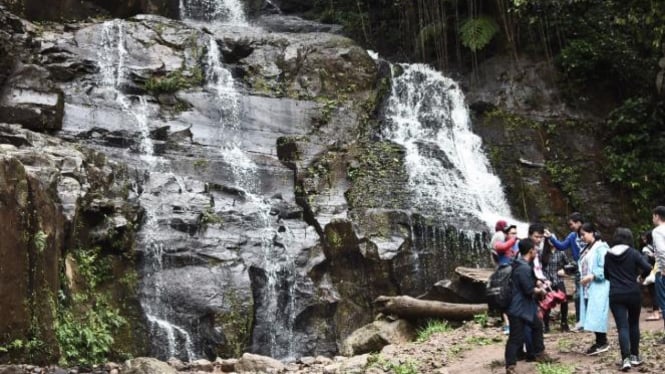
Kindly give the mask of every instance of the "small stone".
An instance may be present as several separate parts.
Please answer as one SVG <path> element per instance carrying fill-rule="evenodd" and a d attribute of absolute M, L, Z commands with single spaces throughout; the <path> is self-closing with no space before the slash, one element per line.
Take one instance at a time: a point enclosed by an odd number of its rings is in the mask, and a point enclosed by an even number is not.
<path fill-rule="evenodd" d="M 170 357 L 167 362 L 169 365 L 170 366 L 179 371 L 185 368 L 185 364 L 180 360 L 174 357 Z"/>
<path fill-rule="evenodd" d="M 333 360 L 328 357 L 322 356 L 317 356 L 315 359 L 316 363 L 320 364 L 327 365 L 333 362 Z"/>
<path fill-rule="evenodd" d="M 213 370 L 213 365 L 210 361 L 203 359 L 192 361 L 189 366 L 190 370 L 208 372 L 212 372 Z"/>
<path fill-rule="evenodd" d="M 109 362 L 105 364 L 104 367 L 105 370 L 109 371 L 113 369 L 119 369 L 120 367 L 120 365 L 116 363 L 113 362 Z"/>
<path fill-rule="evenodd" d="M 316 362 L 315 358 L 314 358 L 310 356 L 305 356 L 300 359 L 300 362 L 305 365 L 309 365 L 308 366 L 313 364 Z"/>

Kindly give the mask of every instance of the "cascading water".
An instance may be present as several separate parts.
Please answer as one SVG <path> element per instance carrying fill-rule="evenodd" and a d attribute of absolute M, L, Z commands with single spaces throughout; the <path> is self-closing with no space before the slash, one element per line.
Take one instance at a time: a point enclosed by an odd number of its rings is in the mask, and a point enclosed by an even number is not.
<path fill-rule="evenodd" d="M 212 22 L 216 21 L 234 25 L 246 25 L 247 23 L 242 3 L 240 0 L 180 0 L 179 4 L 180 10 L 180 19 L 189 19 Z"/>
<path fill-rule="evenodd" d="M 129 96 L 122 92 L 122 85 L 125 79 L 126 71 L 125 63 L 127 52 L 124 42 L 123 22 L 118 20 L 104 22 L 102 29 L 102 38 L 98 56 L 98 63 L 100 70 L 102 89 L 109 91 L 115 97 L 115 101 L 121 106 L 122 110 L 128 113 L 135 119 L 137 127 L 141 135 L 139 149 L 141 159 L 150 166 L 154 166 L 155 162 L 154 151 L 154 146 L 149 133 L 148 119 L 149 111 L 145 97 L 139 95 Z"/>
<path fill-rule="evenodd" d="M 150 326 L 151 342 L 166 342 L 165 346 L 161 343 L 155 350 L 164 357 L 179 357 L 187 360 L 196 358 L 190 334 L 183 328 L 169 322 L 170 311 L 167 305 L 160 301 L 163 287 L 163 245 L 154 237 L 159 228 L 156 217 L 157 202 L 150 203 L 150 199 L 155 199 L 153 191 L 148 191 L 140 197 L 145 210 L 146 221 L 140 233 L 140 245 L 144 247 L 144 278 L 141 286 L 142 290 L 149 289 L 150 298 L 142 297 L 141 303 Z M 158 161 L 154 154 L 154 146 L 150 136 L 148 121 L 150 113 L 146 98 L 141 95 L 126 95 L 122 90 L 123 83 L 126 78 L 126 65 L 127 52 L 124 40 L 123 20 L 106 21 L 102 27 L 101 43 L 98 56 L 102 88 L 114 96 L 121 109 L 135 119 L 136 127 L 140 134 L 140 144 L 138 150 L 147 170 L 153 169 Z"/>
<path fill-rule="evenodd" d="M 406 166 L 409 173 L 409 183 L 416 196 L 416 208 L 425 214 L 429 212 L 462 229 L 478 231 L 480 222 L 492 228 L 497 219 L 510 216 L 510 210 L 499 178 L 490 171 L 489 163 L 482 150 L 481 139 L 471 131 L 469 114 L 463 94 L 457 83 L 425 65 L 414 64 L 397 66 L 393 71 L 402 70 L 401 74 L 393 78 L 392 92 L 388 102 L 386 116 L 389 124 L 385 129 L 385 136 L 406 148 Z"/>
<path fill-rule="evenodd" d="M 265 284 L 261 287 L 260 300 L 255 300 L 255 323 L 266 326 L 257 330 L 266 331 L 265 336 L 253 335 L 252 350 L 280 359 L 293 359 L 296 355 L 294 343 L 296 268 L 294 259 L 289 253 L 289 244 L 294 241 L 287 226 L 280 226 L 271 212 L 271 206 L 261 194 L 260 182 L 257 164 L 242 150 L 240 141 L 236 135 L 228 136 L 228 134 L 236 134 L 239 126 L 239 115 L 238 96 L 231 73 L 221 64 L 219 49 L 215 40 L 211 38 L 209 43 L 206 76 L 209 89 L 217 95 L 221 107 L 218 134 L 226 137 L 222 140 L 221 157 L 231 168 L 235 187 L 243 191 L 247 202 L 256 217 L 260 227 L 256 227 L 255 240 L 260 243 L 263 263 L 255 265 L 264 271 Z"/>

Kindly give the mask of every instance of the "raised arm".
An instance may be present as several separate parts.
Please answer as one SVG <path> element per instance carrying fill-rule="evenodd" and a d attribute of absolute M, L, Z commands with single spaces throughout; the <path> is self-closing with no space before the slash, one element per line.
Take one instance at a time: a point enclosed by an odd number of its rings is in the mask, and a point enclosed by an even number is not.
<path fill-rule="evenodd" d="M 513 237 L 514 238 L 511 238 L 505 242 L 498 242 L 494 244 L 494 248 L 498 254 L 504 254 L 510 250 L 514 245 L 517 239 Z"/>
<path fill-rule="evenodd" d="M 573 245 L 575 241 L 576 235 L 573 231 L 566 238 L 566 239 L 562 241 L 557 240 L 554 236 L 549 237 L 549 239 L 553 246 L 558 250 L 565 250 L 569 248 Z"/>

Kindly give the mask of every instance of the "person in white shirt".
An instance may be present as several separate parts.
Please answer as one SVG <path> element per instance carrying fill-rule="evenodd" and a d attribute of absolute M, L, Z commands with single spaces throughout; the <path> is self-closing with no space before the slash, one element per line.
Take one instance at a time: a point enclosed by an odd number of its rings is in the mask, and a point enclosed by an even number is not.
<path fill-rule="evenodd" d="M 655 286 L 657 297 L 661 312 L 665 310 L 665 206 L 658 206 L 653 209 L 652 220 L 655 227 L 652 231 L 653 243 L 654 252 L 657 266 L 659 270 L 656 274 L 655 279 Z M 658 342 L 661 344 L 665 344 L 665 337 Z"/>

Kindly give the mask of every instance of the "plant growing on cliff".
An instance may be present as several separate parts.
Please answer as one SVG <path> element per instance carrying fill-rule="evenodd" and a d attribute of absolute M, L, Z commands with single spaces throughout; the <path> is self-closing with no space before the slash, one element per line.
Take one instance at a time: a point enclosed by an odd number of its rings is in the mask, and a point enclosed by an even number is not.
<path fill-rule="evenodd" d="M 33 241 L 34 245 L 38 252 L 43 252 L 43 251 L 46 247 L 48 235 L 41 230 L 34 235 Z"/>
<path fill-rule="evenodd" d="M 499 30 L 498 26 L 492 18 L 484 16 L 474 18 L 470 18 L 463 22 L 460 28 L 460 36 L 462 44 L 474 52 L 477 52 L 487 46 Z"/>
<path fill-rule="evenodd" d="M 112 348 L 114 332 L 127 322 L 116 309 L 111 308 L 105 298 L 97 297 L 95 302 L 91 308 L 81 313 L 75 313 L 74 307 L 61 309 L 54 327 L 61 351 L 61 365 L 89 365 L 104 362 Z"/>
<path fill-rule="evenodd" d="M 179 90 L 201 85 L 204 80 L 203 72 L 199 66 L 186 70 L 183 68 L 170 72 L 165 76 L 153 76 L 148 79 L 144 85 L 144 89 L 153 95 L 156 96 L 163 93 L 173 93 Z"/>
<path fill-rule="evenodd" d="M 67 292 L 62 292 L 59 300 L 61 304 L 57 310 L 54 325 L 55 334 L 60 347 L 61 356 L 60 360 L 62 365 L 91 365 L 105 361 L 111 351 L 116 331 L 127 322 L 110 303 L 111 296 L 110 291 L 100 286 L 112 276 L 111 264 L 107 257 L 102 257 L 100 248 L 96 247 L 91 249 L 77 249 L 71 254 L 75 264 L 76 280 L 69 296 Z"/>

